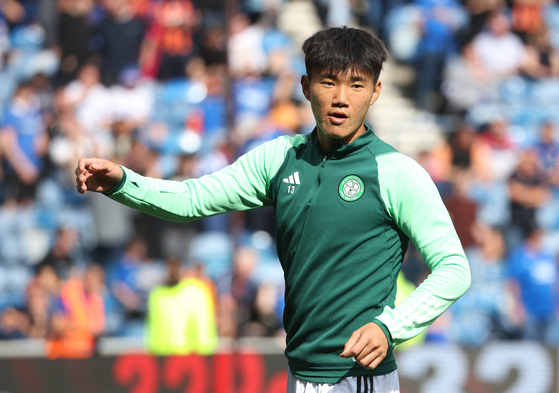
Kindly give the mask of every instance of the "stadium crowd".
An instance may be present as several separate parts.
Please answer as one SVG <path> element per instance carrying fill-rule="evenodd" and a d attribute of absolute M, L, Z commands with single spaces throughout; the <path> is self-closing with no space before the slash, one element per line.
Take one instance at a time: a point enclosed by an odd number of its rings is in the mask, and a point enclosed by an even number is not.
<path fill-rule="evenodd" d="M 265 209 L 218 216 L 185 225 L 168 222 L 132 211 L 97 194 L 79 195 L 75 189 L 73 169 L 80 156 L 106 157 L 146 176 L 180 180 L 212 173 L 260 143 L 284 134 L 307 133 L 314 127 L 313 116 L 300 91 L 299 77 L 305 71 L 296 41 L 275 23 L 288 1 L 248 0 L 239 2 L 241 12 L 230 16 L 220 0 L 1 0 L 0 13 L 0 339 L 46 338 L 49 357 L 87 357 L 95 353 L 95 339 L 102 336 L 145 337 L 148 348 L 156 354 L 214 351 L 218 337 L 282 336 L 283 275 L 275 254 L 273 211 Z M 383 38 L 391 50 L 393 60 L 416 70 L 415 83 L 406 92 L 419 108 L 444 120 L 442 143 L 414 157 L 427 169 L 441 192 L 469 258 L 473 277 L 472 289 L 428 330 L 425 339 L 479 346 L 492 339 L 538 339 L 550 345 L 559 345 L 557 286 L 559 242 L 559 154 L 556 125 L 559 114 L 559 3 L 547 0 L 441 0 L 385 1 L 313 0 L 317 15 L 324 26 L 349 24 L 371 29 Z M 408 283 L 419 283 L 428 272 L 412 244 L 402 269 Z M 171 343 L 161 339 L 175 335 L 167 325 L 187 333 Z"/>

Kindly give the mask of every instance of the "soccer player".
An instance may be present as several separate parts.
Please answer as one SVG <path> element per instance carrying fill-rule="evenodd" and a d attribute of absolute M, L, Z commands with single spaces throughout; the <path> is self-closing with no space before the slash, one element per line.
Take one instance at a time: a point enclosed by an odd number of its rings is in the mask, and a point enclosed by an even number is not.
<path fill-rule="evenodd" d="M 363 30 L 337 26 L 317 32 L 303 43 L 307 74 L 300 79 L 304 95 L 310 102 L 317 126 L 307 135 L 283 136 L 261 145 L 238 159 L 235 163 L 213 174 L 181 182 L 146 178 L 106 160 L 91 158 L 80 159 L 76 172 L 77 189 L 81 193 L 88 191 L 104 192 L 109 198 L 144 212 L 171 220 L 188 221 L 230 211 L 273 206 L 276 213 L 277 247 L 286 282 L 284 322 L 287 334 L 288 392 L 361 392 L 392 393 L 400 392 L 393 347 L 423 331 L 469 288 L 470 282 L 469 266 L 450 218 L 430 177 L 418 164 L 379 139 L 364 121 L 368 109 L 378 99 L 381 89 L 379 75 L 388 53 L 381 41 Z M 432 273 L 404 302 L 394 307 L 398 273 L 410 239 L 414 242 Z"/>

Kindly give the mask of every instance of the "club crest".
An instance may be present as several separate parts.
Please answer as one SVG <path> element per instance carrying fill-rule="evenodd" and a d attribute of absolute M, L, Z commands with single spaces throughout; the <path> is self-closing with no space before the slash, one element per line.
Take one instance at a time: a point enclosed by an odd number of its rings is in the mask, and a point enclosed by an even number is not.
<path fill-rule="evenodd" d="M 364 193 L 365 189 L 365 185 L 362 179 L 356 175 L 349 175 L 342 179 L 339 185 L 339 194 L 342 199 L 348 202 L 352 202 L 361 198 Z"/>

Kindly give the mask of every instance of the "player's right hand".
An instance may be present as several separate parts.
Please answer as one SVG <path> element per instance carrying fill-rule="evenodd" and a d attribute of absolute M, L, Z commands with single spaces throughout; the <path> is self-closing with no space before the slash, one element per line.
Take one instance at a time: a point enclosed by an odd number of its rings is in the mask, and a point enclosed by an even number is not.
<path fill-rule="evenodd" d="M 76 177 L 76 185 L 77 191 L 83 194 L 87 191 L 102 192 L 108 192 L 123 178 L 124 174 L 122 168 L 114 163 L 108 160 L 96 158 L 82 158 L 79 161 L 75 171 Z"/>

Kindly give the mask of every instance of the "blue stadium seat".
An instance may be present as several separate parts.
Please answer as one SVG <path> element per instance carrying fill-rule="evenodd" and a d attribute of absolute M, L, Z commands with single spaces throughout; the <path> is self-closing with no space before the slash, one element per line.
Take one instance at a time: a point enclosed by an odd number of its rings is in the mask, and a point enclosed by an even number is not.
<path fill-rule="evenodd" d="M 499 91 L 499 95 L 501 100 L 506 103 L 512 103 L 519 104 L 526 103 L 529 99 L 531 92 L 531 86 L 529 82 L 525 79 L 519 76 L 514 76 L 505 80 L 500 86 Z"/>
<path fill-rule="evenodd" d="M 229 235 L 221 232 L 205 232 L 195 237 L 192 241 L 188 259 L 192 262 L 201 262 L 205 268 L 207 274 L 214 280 L 216 280 L 229 270 L 231 266 L 231 258 L 233 247 L 231 239 Z"/>
<path fill-rule="evenodd" d="M 550 104 L 559 102 L 559 79 L 545 79 L 547 80 L 538 81 L 533 84 L 531 97 L 534 103 L 546 106 Z"/>

